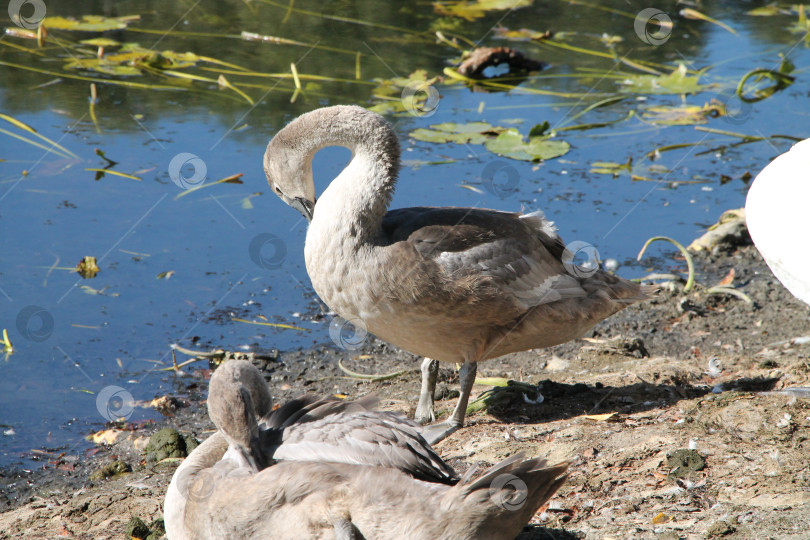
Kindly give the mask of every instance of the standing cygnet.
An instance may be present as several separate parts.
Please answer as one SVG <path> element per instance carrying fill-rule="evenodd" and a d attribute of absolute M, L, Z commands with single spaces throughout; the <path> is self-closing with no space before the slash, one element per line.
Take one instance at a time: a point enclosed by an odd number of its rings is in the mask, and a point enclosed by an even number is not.
<path fill-rule="evenodd" d="M 810 138 L 795 144 L 788 152 L 779 156 L 761 171 L 754 181 L 747 195 L 745 213 L 748 230 L 757 248 L 776 277 L 796 297 L 810 305 L 810 250 L 807 245 L 810 228 L 810 213 L 807 208 L 810 197 Z"/>
<path fill-rule="evenodd" d="M 263 538 L 298 539 L 435 539 L 514 538 L 542 504 L 554 493 L 565 480 L 566 463 L 549 467 L 540 459 L 521 461 L 521 455 L 512 456 L 473 480 L 473 470 L 460 480 L 419 435 L 410 421 L 391 413 L 341 411 L 315 420 L 312 407 L 299 419 L 312 421 L 288 423 L 296 408 L 284 406 L 286 419 L 276 419 L 275 423 L 287 425 L 291 435 L 282 435 L 282 443 L 262 457 L 251 455 L 200 469 L 191 481 L 181 523 L 181 535 L 173 534 L 178 528 L 166 511 L 167 529 L 170 540 L 177 538 L 246 540 Z M 214 415 L 228 424 L 216 425 L 230 445 L 229 452 L 239 445 L 238 452 L 255 453 L 256 444 L 250 444 L 256 420 L 249 391 L 237 376 L 220 368 L 212 377 L 208 410 L 217 411 L 227 403 L 235 409 L 229 415 Z M 210 456 L 197 455 L 205 442 L 186 459 L 198 464 L 211 462 Z M 263 459 L 272 464 L 257 473 L 252 466 Z M 258 439 L 276 429 L 260 427 Z M 207 452 L 223 454 L 222 448 L 209 445 Z M 256 370 L 248 362 L 245 371 Z"/>
<path fill-rule="evenodd" d="M 426 357 L 422 365 L 422 389 L 415 419 L 423 423 L 434 420 L 433 403 L 437 369 L 435 360 L 460 363 L 461 395 L 449 420 L 425 430 L 427 441 L 435 443 L 462 425 L 475 376 L 477 362 L 514 352 L 555 345 L 579 337 L 604 318 L 649 295 L 652 290 L 595 268 L 580 268 L 552 225 L 540 212 L 524 215 L 483 209 L 444 207 L 418 207 L 388 211 L 400 166 L 400 144 L 390 124 L 379 115 L 357 106 L 334 106 L 305 113 L 285 127 L 269 142 L 264 158 L 264 169 L 272 191 L 310 220 L 305 247 L 306 268 L 316 292 L 332 310 L 348 321 L 407 351 Z M 353 152 L 352 160 L 316 201 L 311 162 L 317 151 L 328 146 L 345 146 Z"/>

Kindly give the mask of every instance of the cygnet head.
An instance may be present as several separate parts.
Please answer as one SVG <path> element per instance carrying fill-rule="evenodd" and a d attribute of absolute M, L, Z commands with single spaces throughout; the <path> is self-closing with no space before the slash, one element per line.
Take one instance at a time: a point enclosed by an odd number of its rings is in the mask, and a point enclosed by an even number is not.
<path fill-rule="evenodd" d="M 266 177 L 271 189 L 288 205 L 302 213 L 308 221 L 312 221 L 316 199 L 312 168 L 312 158 L 319 147 L 313 146 L 315 134 L 308 130 L 307 126 L 317 124 L 315 116 L 319 115 L 319 109 L 301 116 L 277 133 L 267 146 L 263 164 Z"/>
<path fill-rule="evenodd" d="M 241 465 L 250 467 L 256 472 L 266 467 L 266 459 L 261 449 L 257 416 L 263 416 L 272 410 L 272 398 L 265 382 L 258 370 L 248 361 L 233 360 L 224 362 L 212 375 L 209 386 L 208 409 L 211 419 L 229 443 L 229 452 L 236 456 Z"/>
<path fill-rule="evenodd" d="M 352 150 L 353 158 L 362 157 L 363 173 L 376 174 L 381 184 L 367 186 L 371 194 L 377 191 L 382 194 L 381 201 L 387 206 L 399 168 L 400 147 L 397 137 L 389 123 L 380 115 L 358 106 L 337 105 L 318 109 L 301 115 L 277 133 L 267 146 L 264 158 L 264 170 L 271 189 L 286 203 L 300 212 L 311 222 L 316 202 L 312 168 L 312 160 L 316 152 L 328 146 L 342 146 Z"/>

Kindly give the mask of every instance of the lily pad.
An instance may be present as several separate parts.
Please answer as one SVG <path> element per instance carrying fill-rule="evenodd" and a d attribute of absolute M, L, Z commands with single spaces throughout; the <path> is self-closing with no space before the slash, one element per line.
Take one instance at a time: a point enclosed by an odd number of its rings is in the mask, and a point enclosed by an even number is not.
<path fill-rule="evenodd" d="M 66 69 L 75 69 L 91 71 L 119 76 L 134 76 L 141 75 L 141 71 L 133 66 L 124 64 L 120 64 L 111 61 L 106 57 L 102 59 L 95 58 L 79 59 L 72 59 L 63 67 Z"/>
<path fill-rule="evenodd" d="M 144 70 L 159 70 L 180 69 L 195 66 L 200 59 L 196 54 L 190 52 L 180 53 L 172 51 L 164 51 L 160 52 L 150 51 L 139 46 L 130 45 L 119 52 L 98 57 L 86 58 L 72 58 L 65 64 L 64 69 L 78 69 L 120 76 L 134 76 L 141 75 Z"/>
<path fill-rule="evenodd" d="M 528 142 L 524 142 L 523 137 L 518 130 L 511 128 L 499 134 L 496 138 L 485 140 L 484 145 L 488 150 L 501 156 L 523 161 L 538 161 L 552 159 L 566 154 L 570 149 L 570 144 L 565 141 L 553 140 L 546 136 L 530 138 Z"/>
<path fill-rule="evenodd" d="M 482 144 L 489 138 L 487 134 L 492 134 L 503 129 L 495 127 L 485 122 L 472 122 L 467 124 L 451 123 L 445 123 L 433 125 L 428 128 L 418 128 L 410 133 L 410 137 L 420 141 L 442 143 L 449 142 L 462 143 Z"/>
<path fill-rule="evenodd" d="M 386 101 L 369 107 L 369 110 L 382 114 L 420 111 L 424 112 L 427 109 L 434 110 L 439 98 L 438 92 L 434 87 L 437 77 L 428 78 L 426 70 L 416 70 L 407 77 L 395 77 L 391 79 L 378 80 L 379 84 L 372 92 L 372 96 Z"/>
<path fill-rule="evenodd" d="M 489 151 L 508 158 L 527 161 L 537 161 L 551 159 L 565 154 L 570 150 L 570 146 L 567 142 L 559 140 L 552 140 L 550 135 L 544 135 L 549 126 L 545 122 L 532 128 L 528 142 L 524 142 L 524 137 L 517 129 L 493 126 L 485 122 L 472 122 L 467 124 L 447 123 L 433 125 L 428 128 L 419 128 L 410 133 L 411 137 L 417 140 L 441 143 L 448 142 L 478 144 L 483 144 Z"/>
<path fill-rule="evenodd" d="M 53 29 L 73 31 L 82 31 L 99 32 L 112 30 L 125 29 L 130 22 L 140 21 L 140 15 L 133 15 L 109 18 L 101 16 L 91 15 L 84 15 L 81 21 L 62 17 L 46 17 L 41 24 L 48 29 Z"/>
<path fill-rule="evenodd" d="M 110 47 L 119 46 L 121 43 L 113 39 L 107 38 L 96 38 L 84 40 L 81 40 L 80 43 L 93 46 L 106 47 Z"/>
<path fill-rule="evenodd" d="M 687 70 L 684 64 L 680 64 L 671 74 L 657 76 L 642 74 L 630 76 L 620 82 L 623 86 L 622 91 L 627 93 L 652 94 L 696 94 L 704 90 L 707 86 L 699 84 L 699 76 L 689 76 Z"/>

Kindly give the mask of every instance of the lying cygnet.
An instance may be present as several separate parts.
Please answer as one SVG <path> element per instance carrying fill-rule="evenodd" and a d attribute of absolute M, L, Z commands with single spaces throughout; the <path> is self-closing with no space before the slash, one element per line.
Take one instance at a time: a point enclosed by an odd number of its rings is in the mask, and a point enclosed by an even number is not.
<path fill-rule="evenodd" d="M 284 406 L 285 411 L 269 421 L 258 427 L 250 389 L 244 384 L 245 374 L 255 368 L 247 362 L 229 361 L 213 374 L 209 394 L 209 410 L 224 441 L 228 441 L 227 453 L 220 444 L 209 444 L 216 434 L 196 449 L 176 472 L 172 484 L 182 474 L 188 486 L 183 513 L 165 511 L 168 538 L 231 539 L 277 538 L 282 539 L 433 539 L 514 538 L 537 510 L 564 482 L 567 463 L 549 467 L 540 459 L 521 461 L 521 455 L 512 456 L 474 479 L 472 470 L 460 480 L 419 435 L 411 421 L 389 413 L 343 410 L 316 420 L 318 406 Z M 276 451 L 257 456 L 257 443 L 263 433 L 278 429 L 295 431 L 295 435 L 283 435 Z M 193 475 L 183 474 L 180 469 L 191 461 L 197 469 Z M 265 461 L 272 464 L 258 472 L 253 465 Z M 232 453 L 241 454 L 232 459 L 225 456 Z M 223 458 L 211 465 L 217 455 Z"/>
<path fill-rule="evenodd" d="M 353 412 L 365 411 L 376 402 L 373 398 L 365 398 L 351 403 L 333 397 L 321 398 L 306 396 L 292 400 L 274 411 L 271 394 L 263 378 L 256 368 L 244 361 L 230 361 L 217 370 L 218 375 L 212 378 L 213 390 L 216 395 L 224 395 L 235 388 L 239 390 L 236 396 L 213 401 L 214 412 L 212 416 L 222 424 L 235 426 L 225 432 L 218 430 L 196 448 L 181 464 L 175 472 L 168 488 L 164 503 L 164 513 L 167 535 L 170 540 L 185 540 L 193 537 L 187 535 L 184 523 L 185 509 L 188 498 L 202 495 L 192 490 L 193 485 L 200 477 L 223 476 L 233 471 L 233 475 L 239 475 L 238 467 L 243 466 L 254 467 L 256 462 L 266 464 L 270 456 L 281 446 L 279 439 L 289 432 L 291 427 L 315 421 L 344 411 Z M 254 455 L 245 451 L 240 442 L 246 440 L 252 449 L 258 448 L 246 433 L 253 434 L 252 425 L 256 423 L 256 416 L 260 419 L 260 434 L 270 454 L 264 452 Z M 244 404 L 251 404 L 254 416 L 233 422 L 228 420 L 228 407 L 238 401 L 240 413 L 244 415 Z M 207 483 L 201 482 L 199 486 L 204 490 Z M 281 454 L 288 449 L 281 447 Z M 296 435 L 294 428 L 291 434 Z"/>
<path fill-rule="evenodd" d="M 761 171 L 752 184 L 747 195 L 745 209 L 746 221 L 749 232 L 757 248 L 778 280 L 798 299 L 810 305 L 810 250 L 807 245 L 810 228 L 810 213 L 807 208 L 810 197 L 810 138 L 796 144 L 787 152 L 779 156 Z"/>
<path fill-rule="evenodd" d="M 332 310 L 348 321 L 407 351 L 427 357 L 422 365 L 422 389 L 415 419 L 423 423 L 434 420 L 433 403 L 437 369 L 435 360 L 460 363 L 460 399 L 448 420 L 424 431 L 428 442 L 437 442 L 462 425 L 475 376 L 477 362 L 519 351 L 556 345 L 579 337 L 606 317 L 647 296 L 653 290 L 599 270 L 579 267 L 552 225 L 540 212 L 521 214 L 472 208 L 420 207 L 388 211 L 400 165 L 400 144 L 391 126 L 384 118 L 358 106 L 333 106 L 306 113 L 287 125 L 268 143 L 263 166 L 272 191 L 310 220 L 305 247 L 306 268 L 316 292 Z M 347 146 L 354 154 L 349 164 L 316 201 L 312 172 L 312 158 L 317 151 L 328 146 Z"/>

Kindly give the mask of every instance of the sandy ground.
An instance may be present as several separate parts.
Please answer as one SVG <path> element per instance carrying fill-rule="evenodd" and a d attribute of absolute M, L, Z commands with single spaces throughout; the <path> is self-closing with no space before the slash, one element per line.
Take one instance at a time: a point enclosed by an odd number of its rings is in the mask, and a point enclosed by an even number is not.
<path fill-rule="evenodd" d="M 522 353 L 481 364 L 478 376 L 505 377 L 537 385 L 545 401 L 535 404 L 536 393 L 517 389 L 499 395 L 489 408 L 471 416 L 467 426 L 436 446 L 439 453 L 460 471 L 474 464 L 489 465 L 521 450 L 528 456 L 545 456 L 551 461 L 571 461 L 570 479 L 519 538 L 529 539 L 614 538 L 810 538 L 810 400 L 806 394 L 785 392 L 784 388 L 810 386 L 810 343 L 793 339 L 810 334 L 810 310 L 779 285 L 752 246 L 696 257 L 699 285 L 710 287 L 735 270 L 734 285 L 753 300 L 753 305 L 731 295 L 710 295 L 700 286 L 695 292 L 665 291 L 652 301 L 632 307 L 602 323 L 584 339 L 553 348 Z M 123 434 L 116 443 L 92 457 L 61 458 L 46 473 L 0 475 L 4 493 L 0 499 L 0 538 L 121 538 L 130 519 L 135 516 L 148 524 L 162 516 L 161 503 L 176 462 L 154 464 L 140 452 L 151 433 L 167 425 L 204 440 L 212 426 L 203 412 L 207 370 L 199 369 L 184 381 L 187 392 L 178 398 L 186 405 L 163 423 Z M 266 367 L 273 391 L 280 401 L 303 392 L 340 392 L 354 398 L 374 391 L 381 399 L 382 408 L 412 412 L 419 389 L 418 359 L 374 340 L 362 351 L 365 356 L 327 348 L 286 354 Z M 388 373 L 413 366 L 415 371 L 390 380 L 370 382 L 344 378 L 336 363 L 340 357 L 350 369 L 367 373 Z M 135 471 L 112 479 L 90 482 L 87 474 L 116 457 L 127 461 Z M 441 381 L 453 390 L 457 381 L 451 365 L 442 368 Z M 436 403 L 441 414 L 452 410 L 453 398 Z"/>

